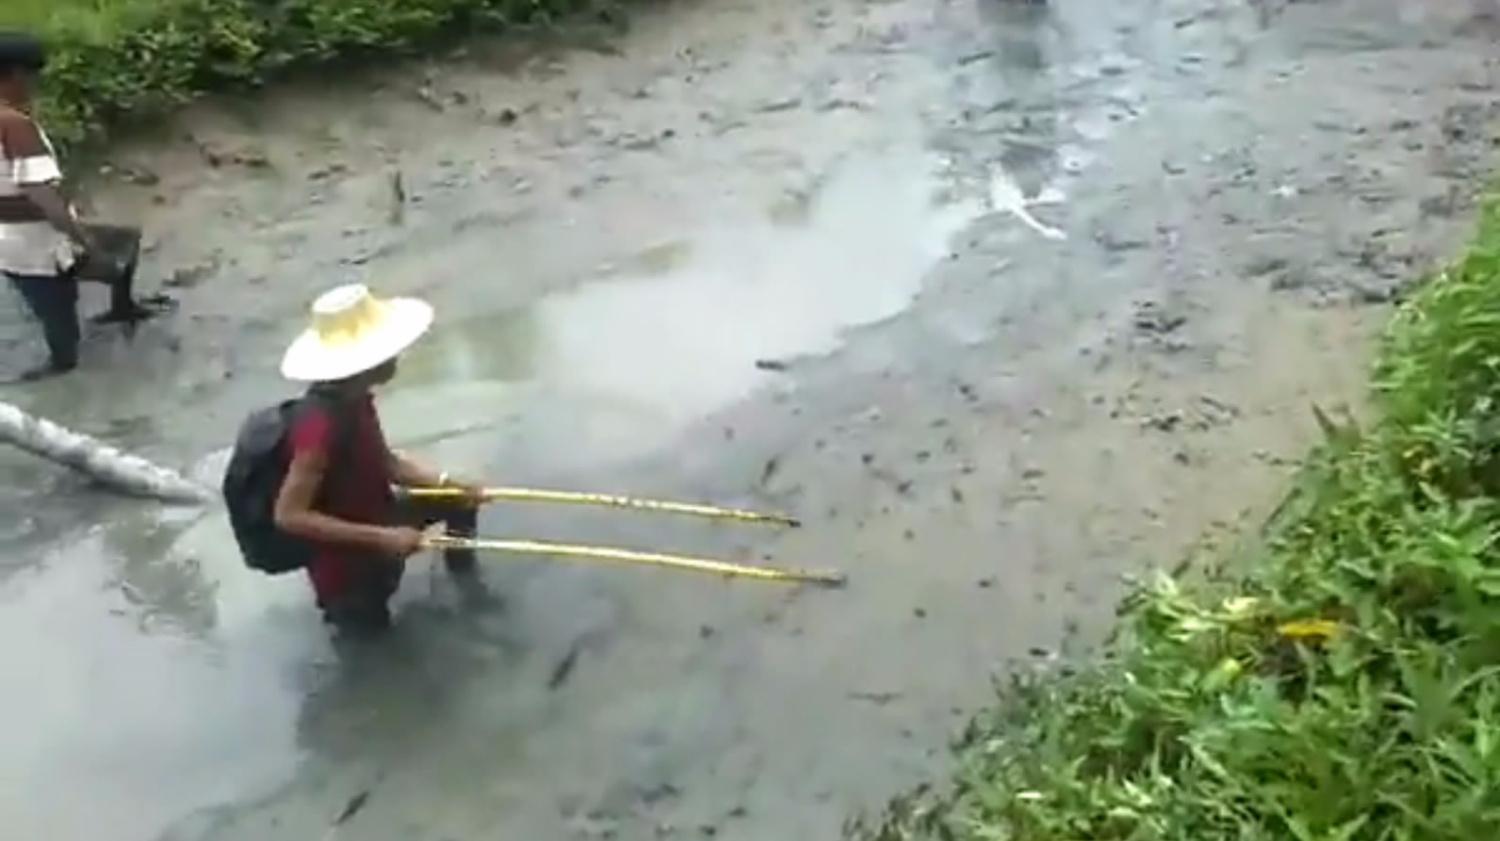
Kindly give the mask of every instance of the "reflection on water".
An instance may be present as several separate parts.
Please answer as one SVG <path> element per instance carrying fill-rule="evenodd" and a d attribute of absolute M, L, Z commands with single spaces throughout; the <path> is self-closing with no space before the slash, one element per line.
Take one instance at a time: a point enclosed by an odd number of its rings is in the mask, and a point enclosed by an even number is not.
<path fill-rule="evenodd" d="M 982 201 L 957 202 L 942 181 L 943 159 L 904 149 L 850 157 L 770 207 L 744 207 L 739 214 L 715 218 L 603 265 L 595 278 L 523 309 L 491 314 L 441 314 L 436 328 L 403 361 L 402 374 L 380 398 L 388 435 L 408 446 L 443 443 L 445 457 L 487 462 L 494 456 L 446 440 L 502 428 L 510 463 L 536 453 L 558 466 L 579 466 L 641 453 L 664 443 L 677 429 L 746 394 L 770 376 L 757 368 L 757 361 L 833 351 L 843 330 L 896 315 L 911 303 L 932 263 L 947 254 L 947 238 L 984 210 Z"/>
<path fill-rule="evenodd" d="M 122 511 L 122 515 L 99 530 L 99 539 L 109 558 L 119 559 L 116 572 L 118 585 L 142 629 L 169 629 L 183 635 L 206 639 L 216 625 L 215 587 L 204 574 L 197 557 L 177 555 L 171 550 L 184 529 L 160 521 L 149 508 L 136 506 Z"/>
<path fill-rule="evenodd" d="M 115 553 L 100 534 L 67 544 L 38 569 L 12 578 L 0 595 L 0 635 L 13 642 L 0 652 L 0 713 L 9 724 L 0 730 L 0 809 L 10 836 L 39 838 L 144 838 L 189 809 L 273 785 L 290 773 L 298 758 L 293 728 L 301 691 L 287 673 L 306 652 L 307 628 L 291 623 L 261 621 L 210 649 L 157 623 L 145 634 L 140 612 L 115 584 L 115 574 L 108 560 Z M 159 590 L 146 596 L 174 604 L 177 596 Z"/>
<path fill-rule="evenodd" d="M 634 404 L 666 433 L 742 395 L 766 376 L 756 368 L 756 360 L 833 351 L 844 329 L 894 316 L 911 303 L 932 263 L 947 253 L 947 239 L 974 215 L 976 207 L 942 204 L 938 179 L 942 160 L 923 154 L 888 153 L 855 158 L 834 170 L 806 200 L 806 215 L 781 212 L 710 221 L 692 234 L 692 250 L 679 250 L 674 265 L 646 276 L 624 273 L 541 303 L 542 345 L 537 354 L 538 372 L 550 382 Z"/>

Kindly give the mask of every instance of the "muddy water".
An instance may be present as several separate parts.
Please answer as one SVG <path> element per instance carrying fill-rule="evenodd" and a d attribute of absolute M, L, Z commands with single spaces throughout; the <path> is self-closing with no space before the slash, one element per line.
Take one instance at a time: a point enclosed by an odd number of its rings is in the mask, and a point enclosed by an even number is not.
<path fill-rule="evenodd" d="M 42 464 L 6 457 L 0 669 L 0 819 L 19 837 L 161 839 L 321 838 L 352 796 L 369 795 L 340 833 L 365 839 L 834 837 L 843 818 L 943 769 L 944 737 L 988 696 L 989 676 L 1081 651 L 1107 627 L 1122 576 L 1233 536 L 1263 508 L 1314 432 L 1307 404 L 1359 403 L 1371 337 L 1401 282 L 1456 245 L 1493 136 L 1488 31 L 1464 7 L 1382 1 L 1233 5 L 1185 0 L 1049 4 L 702 1 L 643 13 L 630 33 L 551 48 L 490 47 L 378 80 L 282 93 L 249 107 L 204 107 L 119 159 L 94 199 L 101 216 L 142 219 L 153 238 L 149 269 L 183 305 L 133 340 L 96 330 L 76 378 L 4 392 L 7 399 L 211 477 L 241 414 L 285 393 L 273 365 L 315 291 L 353 277 L 434 300 L 441 322 L 381 400 L 391 437 L 437 462 L 489 478 L 705 499 L 800 512 L 809 527 L 785 535 L 602 512 L 511 507 L 487 513 L 487 533 L 605 541 L 849 571 L 848 591 L 797 590 L 652 572 L 497 559 L 488 572 L 505 609 L 464 611 L 443 576 L 416 562 L 399 598 L 401 632 L 379 651 L 335 652 L 318 626 L 302 581 L 261 579 L 240 568 L 219 513 L 163 512 L 102 497 Z M 7 366 L 29 361 L 31 329 L 12 314 L 0 331 Z"/>

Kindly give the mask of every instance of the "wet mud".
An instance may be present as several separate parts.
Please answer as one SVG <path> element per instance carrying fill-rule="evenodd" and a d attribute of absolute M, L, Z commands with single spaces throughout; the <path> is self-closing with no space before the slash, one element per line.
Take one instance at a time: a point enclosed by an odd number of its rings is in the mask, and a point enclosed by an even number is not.
<path fill-rule="evenodd" d="M 239 105 L 208 104 L 114 157 L 91 197 L 98 216 L 143 223 L 149 244 L 144 284 L 176 296 L 181 308 L 125 337 L 95 327 L 76 377 L 4 391 L 3 399 L 213 480 L 243 413 L 288 393 L 274 366 L 315 291 L 353 278 L 434 301 L 440 322 L 380 400 L 391 438 L 439 463 L 493 481 L 685 498 L 798 513 L 807 526 L 785 533 L 618 512 L 498 505 L 482 522 L 492 536 L 586 540 L 848 572 L 847 590 L 792 588 L 664 572 L 496 558 L 486 572 L 504 606 L 471 611 L 433 564 L 416 561 L 399 597 L 399 634 L 374 650 L 334 650 L 318 625 L 302 580 L 261 578 L 241 568 L 220 513 L 164 510 L 107 497 L 47 465 L 5 454 L 0 546 L 0 821 L 18 837 L 141 839 L 830 838 L 849 816 L 945 769 L 945 739 L 990 697 L 991 676 L 1081 657 L 1108 630 L 1124 576 L 1243 538 L 1317 434 L 1310 405 L 1359 412 L 1374 334 L 1407 283 L 1461 243 L 1494 146 L 1493 24 L 1476 7 L 1383 0 L 1226 4 L 1203 0 L 852 2 L 702 0 L 643 11 L 626 34 L 582 34 L 566 45 L 472 45 L 461 54 L 361 81 L 337 80 Z M 18 310 L 0 307 L 0 364 L 19 369 L 40 351 Z"/>

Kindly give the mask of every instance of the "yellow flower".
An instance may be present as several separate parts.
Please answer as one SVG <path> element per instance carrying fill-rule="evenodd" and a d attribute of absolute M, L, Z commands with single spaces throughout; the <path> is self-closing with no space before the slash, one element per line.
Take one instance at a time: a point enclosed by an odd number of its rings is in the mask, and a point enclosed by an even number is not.
<path fill-rule="evenodd" d="M 1300 640 L 1305 639 L 1329 639 L 1337 635 L 1342 628 L 1338 623 L 1328 620 L 1312 619 L 1310 620 L 1298 620 L 1286 623 L 1278 627 L 1278 633 L 1283 637 Z"/>

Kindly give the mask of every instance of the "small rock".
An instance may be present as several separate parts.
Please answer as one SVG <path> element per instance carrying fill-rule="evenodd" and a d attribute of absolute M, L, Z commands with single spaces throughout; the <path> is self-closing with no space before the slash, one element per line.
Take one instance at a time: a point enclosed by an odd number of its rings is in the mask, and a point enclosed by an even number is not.
<path fill-rule="evenodd" d="M 1138 331 L 1159 334 L 1172 333 L 1186 323 L 1187 319 L 1185 315 L 1167 310 L 1157 303 L 1148 301 L 1138 305 L 1134 320 L 1134 325 Z"/>
<path fill-rule="evenodd" d="M 1246 263 L 1243 270 L 1246 275 L 1257 276 L 1283 272 L 1288 268 L 1289 262 L 1285 258 L 1274 255 L 1258 255 Z"/>
<path fill-rule="evenodd" d="M 428 85 L 423 84 L 413 91 L 413 95 L 420 101 L 434 111 L 441 112 L 445 111 L 445 106 L 434 90 Z"/>
<path fill-rule="evenodd" d="M 120 177 L 127 182 L 135 185 L 148 187 L 158 185 L 161 180 L 158 174 L 146 168 L 135 168 L 127 167 L 119 171 Z"/>
<path fill-rule="evenodd" d="M 913 609 L 913 615 L 915 618 L 922 619 L 927 617 L 927 612 L 924 608 L 918 607 Z"/>
<path fill-rule="evenodd" d="M 343 164 L 336 163 L 328 166 L 317 169 L 308 174 L 308 178 L 315 181 L 328 179 L 335 176 L 344 174 L 348 172 L 348 167 Z"/>
<path fill-rule="evenodd" d="M 981 578 L 977 583 L 977 586 L 982 589 L 989 589 L 993 587 L 995 583 L 995 579 L 991 577 Z"/>
<path fill-rule="evenodd" d="M 757 359 L 754 364 L 757 369 L 765 371 L 776 372 L 784 372 L 788 370 L 788 364 L 782 361 L 769 359 Z"/>
<path fill-rule="evenodd" d="M 713 626 L 707 625 L 702 625 L 699 630 L 699 635 L 701 639 L 707 639 L 712 637 L 716 634 L 716 630 Z"/>
<path fill-rule="evenodd" d="M 840 110 L 857 110 L 861 111 L 868 110 L 870 106 L 864 102 L 856 100 L 841 98 L 832 98 L 821 102 L 818 106 L 818 110 L 825 112 Z"/>
<path fill-rule="evenodd" d="M 1184 419 L 1182 412 L 1176 410 L 1151 416 L 1142 420 L 1142 426 L 1165 432 L 1175 431 L 1182 423 Z"/>
<path fill-rule="evenodd" d="M 1147 247 L 1148 243 L 1145 239 L 1121 235 L 1107 230 L 1101 230 L 1094 233 L 1094 240 L 1102 247 L 1111 252 L 1118 252 L 1141 249 Z"/>
<path fill-rule="evenodd" d="M 669 783 L 661 783 L 661 784 L 646 788 L 638 792 L 639 801 L 647 805 L 653 805 L 660 802 L 678 797 L 681 793 L 680 789 Z"/>
<path fill-rule="evenodd" d="M 172 275 L 163 281 L 162 285 L 169 288 L 192 288 L 211 275 L 217 266 L 210 262 L 176 270 Z"/>
<path fill-rule="evenodd" d="M 660 145 L 662 137 L 658 136 L 645 137 L 626 135 L 614 140 L 614 144 L 630 151 L 645 151 L 653 149 Z"/>
<path fill-rule="evenodd" d="M 247 152 L 234 155 L 233 160 L 236 164 L 254 169 L 269 169 L 272 165 L 270 160 L 265 154 L 258 152 Z"/>
<path fill-rule="evenodd" d="M 799 97 L 788 97 L 775 100 L 762 104 L 757 110 L 763 113 L 770 113 L 795 109 L 801 106 L 803 100 Z"/>

